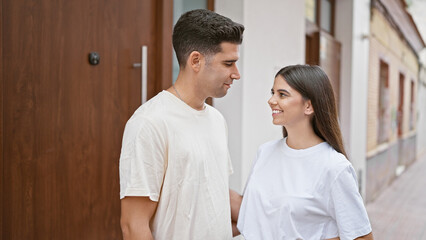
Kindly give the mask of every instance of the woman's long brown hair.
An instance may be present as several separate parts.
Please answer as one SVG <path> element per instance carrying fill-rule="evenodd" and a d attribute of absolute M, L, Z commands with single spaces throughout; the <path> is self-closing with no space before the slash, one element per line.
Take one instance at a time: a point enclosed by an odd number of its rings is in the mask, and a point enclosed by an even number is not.
<path fill-rule="evenodd" d="M 344 147 L 340 127 L 338 121 L 337 109 L 334 95 L 332 87 L 328 77 L 325 73 L 319 66 L 303 65 L 293 65 L 282 68 L 274 77 L 282 76 L 288 84 L 302 95 L 305 100 L 310 100 L 314 110 L 314 114 L 311 121 L 315 134 L 321 138 L 334 148 L 336 151 L 341 153 L 347 157 Z M 283 127 L 283 137 L 287 137 L 288 133 L 285 127 Z"/>

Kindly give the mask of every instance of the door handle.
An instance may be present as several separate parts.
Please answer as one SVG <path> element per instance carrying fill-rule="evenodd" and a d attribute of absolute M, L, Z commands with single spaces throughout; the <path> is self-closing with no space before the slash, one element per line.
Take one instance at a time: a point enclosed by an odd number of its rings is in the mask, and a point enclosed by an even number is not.
<path fill-rule="evenodd" d="M 141 68 L 141 96 L 141 104 L 144 104 L 147 100 L 147 60 L 148 48 L 146 45 L 142 45 L 144 46 L 141 46 L 141 62 L 139 63 L 133 63 L 133 68 Z"/>

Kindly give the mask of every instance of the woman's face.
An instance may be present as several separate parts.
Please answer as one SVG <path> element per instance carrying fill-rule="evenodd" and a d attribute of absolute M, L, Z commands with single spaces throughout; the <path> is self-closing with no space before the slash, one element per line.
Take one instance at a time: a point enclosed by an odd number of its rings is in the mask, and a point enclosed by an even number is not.
<path fill-rule="evenodd" d="M 302 95 L 298 92 L 289 86 L 288 84 L 281 75 L 280 75 L 275 78 L 273 87 L 271 91 L 272 96 L 268 101 L 269 106 L 271 107 L 273 120 L 273 124 L 278 125 L 285 126 L 286 128 L 298 123 L 305 119 L 309 119 L 309 116 L 306 114 L 309 107 L 308 101 L 303 99 Z"/>

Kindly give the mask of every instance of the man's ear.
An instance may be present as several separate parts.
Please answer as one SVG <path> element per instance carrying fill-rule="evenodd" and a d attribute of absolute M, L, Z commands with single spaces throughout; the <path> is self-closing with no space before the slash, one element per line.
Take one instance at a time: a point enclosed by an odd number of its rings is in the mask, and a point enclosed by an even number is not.
<path fill-rule="evenodd" d="M 191 67 L 195 72 L 198 72 L 200 69 L 202 57 L 203 57 L 201 53 L 197 51 L 192 51 L 189 56 L 187 62 L 187 66 Z"/>
<path fill-rule="evenodd" d="M 314 114 L 314 110 L 312 105 L 311 100 L 307 100 L 305 103 L 305 109 L 304 113 L 307 115 L 311 115 Z"/>

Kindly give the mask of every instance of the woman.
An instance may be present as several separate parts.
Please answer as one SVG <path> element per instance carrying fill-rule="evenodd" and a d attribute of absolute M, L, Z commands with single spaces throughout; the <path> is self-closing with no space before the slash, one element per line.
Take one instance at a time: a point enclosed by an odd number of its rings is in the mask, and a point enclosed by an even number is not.
<path fill-rule="evenodd" d="M 337 116 L 337 111 L 332 88 L 327 76 L 319 66 L 296 65 L 283 68 L 276 75 L 273 87 L 271 91 L 272 95 L 268 102 L 272 110 L 273 124 L 283 126 L 283 139 L 265 143 L 259 149 L 243 197 L 238 220 L 237 228 L 247 240 L 302 239 L 306 240 L 331 239 L 373 239 L 371 226 L 361 197 L 358 191 L 356 174 L 351 164 L 347 159 L 343 144 Z"/>

